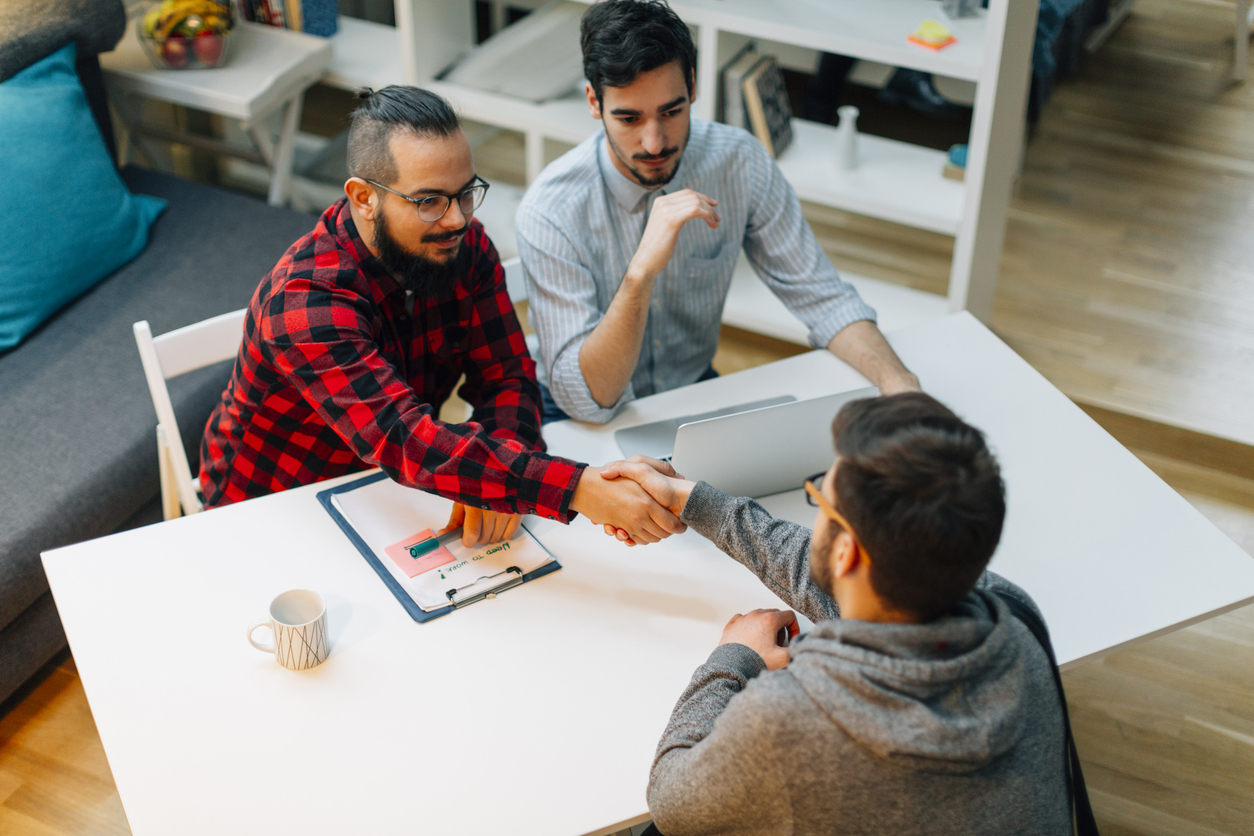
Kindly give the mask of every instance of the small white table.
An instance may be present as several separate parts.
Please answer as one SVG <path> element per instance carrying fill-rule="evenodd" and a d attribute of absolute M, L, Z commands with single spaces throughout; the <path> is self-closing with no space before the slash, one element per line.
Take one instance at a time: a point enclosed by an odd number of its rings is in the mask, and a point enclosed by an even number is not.
<path fill-rule="evenodd" d="M 166 70 L 156 68 L 143 52 L 132 20 L 116 50 L 99 56 L 102 70 L 125 133 L 179 142 L 269 165 L 272 171 L 268 200 L 273 205 L 286 204 L 291 178 L 295 135 L 299 126 L 303 92 L 318 80 L 332 59 L 332 43 L 327 39 L 264 25 L 240 21 L 234 26 L 230 57 L 224 66 L 213 69 Z M 259 151 L 238 148 L 211 138 L 179 133 L 143 123 L 137 97 L 145 97 L 238 119 L 257 144 Z M 281 126 L 276 137 L 271 125 L 277 118 Z M 145 145 L 148 156 L 158 155 Z"/>
<path fill-rule="evenodd" d="M 684 685 L 713 649 L 730 614 L 780 602 L 749 572 L 692 531 L 654 546 L 627 549 L 580 517 L 570 527 L 539 519 L 528 524 L 563 563 L 563 570 L 428 624 L 415 625 L 314 499 L 326 482 L 44 553 L 44 564 L 133 834 L 415 833 L 546 836 L 613 833 L 647 818 L 645 787 L 657 740 Z M 1009 491 L 1009 515 L 993 568 L 1025 587 L 1045 611 L 1064 667 L 1254 600 L 1254 561 L 970 315 L 960 314 L 889 335 L 892 344 L 928 389 L 986 432 L 1002 464 Z M 862 386 L 861 376 L 826 352 L 814 352 L 635 402 L 605 428 L 565 421 L 545 428 L 551 450 L 597 464 L 616 457 L 615 427 L 787 393 L 804 398 Z M 324 666 L 298 675 L 247 645 L 243 632 L 278 592 L 298 586 L 320 590 L 328 600 L 332 654 Z M 814 518 L 796 490 L 764 502 L 774 513 L 808 523 Z"/>

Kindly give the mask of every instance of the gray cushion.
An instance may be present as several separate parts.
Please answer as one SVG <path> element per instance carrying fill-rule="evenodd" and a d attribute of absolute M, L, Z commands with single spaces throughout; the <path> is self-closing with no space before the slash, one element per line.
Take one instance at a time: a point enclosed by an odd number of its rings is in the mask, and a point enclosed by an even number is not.
<path fill-rule="evenodd" d="M 48 590 L 38 554 L 50 548 L 107 534 L 142 507 L 159 489 L 155 450 L 155 416 L 132 333 L 133 322 L 147 318 L 155 335 L 247 305 L 256 286 L 292 242 L 313 229 L 313 216 L 268 206 L 259 200 L 145 170 L 128 168 L 122 174 L 133 191 L 168 199 L 169 209 L 153 226 L 148 247 L 139 256 L 54 316 L 17 347 L 0 355 L 0 573 L 0 626 L 7 624 Z M 193 470 L 198 466 L 198 444 L 206 419 L 226 383 L 229 362 L 171 380 L 170 389 Z M 27 243 L 31 257 L 38 258 L 38 246 Z"/>
<path fill-rule="evenodd" d="M 121 0 L 3 0 L 0 4 L 0 82 L 74 41 L 77 45 L 79 56 L 91 56 L 112 50 L 124 34 L 127 23 L 125 9 Z"/>

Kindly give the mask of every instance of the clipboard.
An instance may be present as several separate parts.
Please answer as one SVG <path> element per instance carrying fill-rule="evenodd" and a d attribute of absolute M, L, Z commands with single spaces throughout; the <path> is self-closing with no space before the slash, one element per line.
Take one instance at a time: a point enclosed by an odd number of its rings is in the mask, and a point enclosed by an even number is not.
<path fill-rule="evenodd" d="M 377 472 L 352 481 L 317 493 L 317 499 L 411 617 L 418 623 L 425 623 L 480 601 L 492 599 L 497 595 L 527 582 L 561 569 L 560 563 L 550 553 L 551 561 L 525 574 L 516 566 L 509 567 L 504 571 L 481 577 L 472 583 L 448 589 L 448 606 L 433 610 L 424 610 L 400 584 L 346 517 L 341 513 L 332 500 L 338 494 L 346 493 L 389 478 L 386 473 Z"/>

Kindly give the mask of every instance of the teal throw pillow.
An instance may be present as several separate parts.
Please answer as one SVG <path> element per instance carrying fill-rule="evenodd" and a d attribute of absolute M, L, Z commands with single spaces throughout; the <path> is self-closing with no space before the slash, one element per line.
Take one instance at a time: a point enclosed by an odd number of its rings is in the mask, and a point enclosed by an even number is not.
<path fill-rule="evenodd" d="M 0 352 L 16 345 L 39 324 L 141 252 L 147 242 L 149 227 L 167 204 L 163 199 L 131 194 L 117 172 L 95 122 L 75 70 L 76 47 L 71 44 L 0 83 L 0 227 L 5 239 L 0 262 Z"/>

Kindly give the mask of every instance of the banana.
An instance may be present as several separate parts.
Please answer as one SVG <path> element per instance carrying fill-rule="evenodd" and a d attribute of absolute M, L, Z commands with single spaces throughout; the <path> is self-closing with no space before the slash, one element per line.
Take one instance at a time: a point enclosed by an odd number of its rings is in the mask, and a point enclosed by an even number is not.
<path fill-rule="evenodd" d="M 168 0 L 145 16 L 144 27 L 157 40 L 162 41 L 171 35 L 176 28 L 188 17 L 194 14 L 201 17 L 206 26 L 216 31 L 224 31 L 227 27 L 226 8 L 213 0 Z M 150 23 L 155 13 L 155 23 Z"/>

